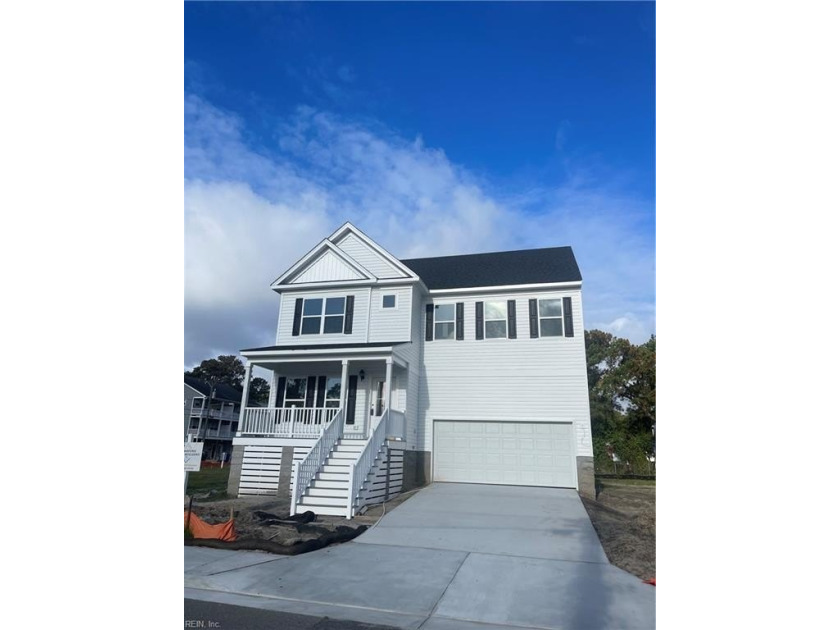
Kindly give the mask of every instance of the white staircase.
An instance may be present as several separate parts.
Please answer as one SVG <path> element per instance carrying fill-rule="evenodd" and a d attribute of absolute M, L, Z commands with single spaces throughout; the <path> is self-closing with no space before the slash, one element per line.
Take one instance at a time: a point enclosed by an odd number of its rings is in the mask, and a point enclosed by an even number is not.
<path fill-rule="evenodd" d="M 322 515 L 346 516 L 350 483 L 350 467 L 358 458 L 366 444 L 366 440 L 340 438 L 330 452 L 324 464 L 318 471 L 303 493 L 296 509 L 297 513 L 309 511 Z"/>

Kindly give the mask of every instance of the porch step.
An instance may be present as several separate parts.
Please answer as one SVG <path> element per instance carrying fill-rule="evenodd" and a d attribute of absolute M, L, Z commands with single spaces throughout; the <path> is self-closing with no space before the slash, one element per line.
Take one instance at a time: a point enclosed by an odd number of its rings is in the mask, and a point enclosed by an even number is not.
<path fill-rule="evenodd" d="M 319 471 L 314 478 L 315 481 L 340 481 L 347 485 L 349 478 L 349 468 L 345 467 L 341 467 L 342 472 L 331 472 Z"/>
<path fill-rule="evenodd" d="M 306 495 L 303 499 L 303 501 L 298 505 L 303 506 L 307 505 L 312 506 L 336 506 L 334 507 L 346 506 L 347 502 L 347 497 L 319 496 L 314 496 Z M 317 509 L 311 510 L 318 513 Z"/>
<path fill-rule="evenodd" d="M 358 457 L 358 452 L 346 451 L 334 451 L 330 453 L 328 460 L 329 459 L 340 460 L 355 461 Z"/>
<path fill-rule="evenodd" d="M 304 495 L 306 497 L 330 497 L 343 498 L 346 502 L 348 491 L 346 483 L 343 488 L 333 488 L 311 487 L 307 489 Z"/>
<path fill-rule="evenodd" d="M 333 447 L 333 452 L 350 452 L 358 454 L 363 450 L 364 443 L 358 444 L 352 443 L 348 444 L 339 442 L 336 446 Z"/>
<path fill-rule="evenodd" d="M 322 471 L 328 473 L 345 473 L 349 474 L 350 462 L 343 464 L 328 460 L 326 464 L 321 468 Z"/>
<path fill-rule="evenodd" d="M 348 486 L 348 479 L 344 475 L 341 479 L 335 480 L 314 479 L 311 483 L 311 488 L 328 489 L 343 489 L 346 493 Z"/>
<path fill-rule="evenodd" d="M 346 504 L 342 507 L 322 505 L 317 505 L 305 503 L 298 503 L 298 513 L 302 513 L 308 510 L 320 515 L 346 516 L 347 511 Z"/>

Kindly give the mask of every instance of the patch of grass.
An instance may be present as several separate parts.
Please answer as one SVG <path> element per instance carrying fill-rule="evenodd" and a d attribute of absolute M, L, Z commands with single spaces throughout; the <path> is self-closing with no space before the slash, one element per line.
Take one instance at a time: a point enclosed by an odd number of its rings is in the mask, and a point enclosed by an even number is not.
<path fill-rule="evenodd" d="M 657 481 L 653 480 L 633 479 L 600 479 L 596 477 L 596 482 L 600 485 L 605 487 L 614 486 L 646 486 L 655 487 Z"/>
<path fill-rule="evenodd" d="M 227 486 L 230 470 L 230 466 L 223 468 L 205 468 L 196 472 L 190 472 L 188 480 L 187 491 L 187 495 L 198 494 L 204 494 L 212 492 L 218 498 L 219 494 L 226 493 Z"/>

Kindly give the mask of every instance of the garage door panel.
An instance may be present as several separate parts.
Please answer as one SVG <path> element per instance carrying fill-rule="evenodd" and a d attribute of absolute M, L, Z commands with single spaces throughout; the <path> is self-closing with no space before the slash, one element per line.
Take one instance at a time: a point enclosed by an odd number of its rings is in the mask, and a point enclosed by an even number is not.
<path fill-rule="evenodd" d="M 565 487 L 575 487 L 572 448 L 572 424 L 565 423 L 435 421 L 434 476 L 436 481 Z"/>

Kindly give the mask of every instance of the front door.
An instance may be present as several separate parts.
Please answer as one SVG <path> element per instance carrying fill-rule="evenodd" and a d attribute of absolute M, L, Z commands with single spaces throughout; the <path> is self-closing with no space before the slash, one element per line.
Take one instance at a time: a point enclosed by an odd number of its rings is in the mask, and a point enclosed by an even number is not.
<path fill-rule="evenodd" d="M 380 420 L 384 412 L 384 392 L 385 380 L 372 379 L 370 393 L 370 405 L 369 413 L 371 429 L 375 428 Z"/>
<path fill-rule="evenodd" d="M 357 403 L 358 377 L 355 375 L 350 375 L 348 379 L 348 383 L 345 408 L 345 420 L 344 435 L 351 437 L 363 437 L 365 421 L 364 413 L 360 414 L 356 413 Z"/>

